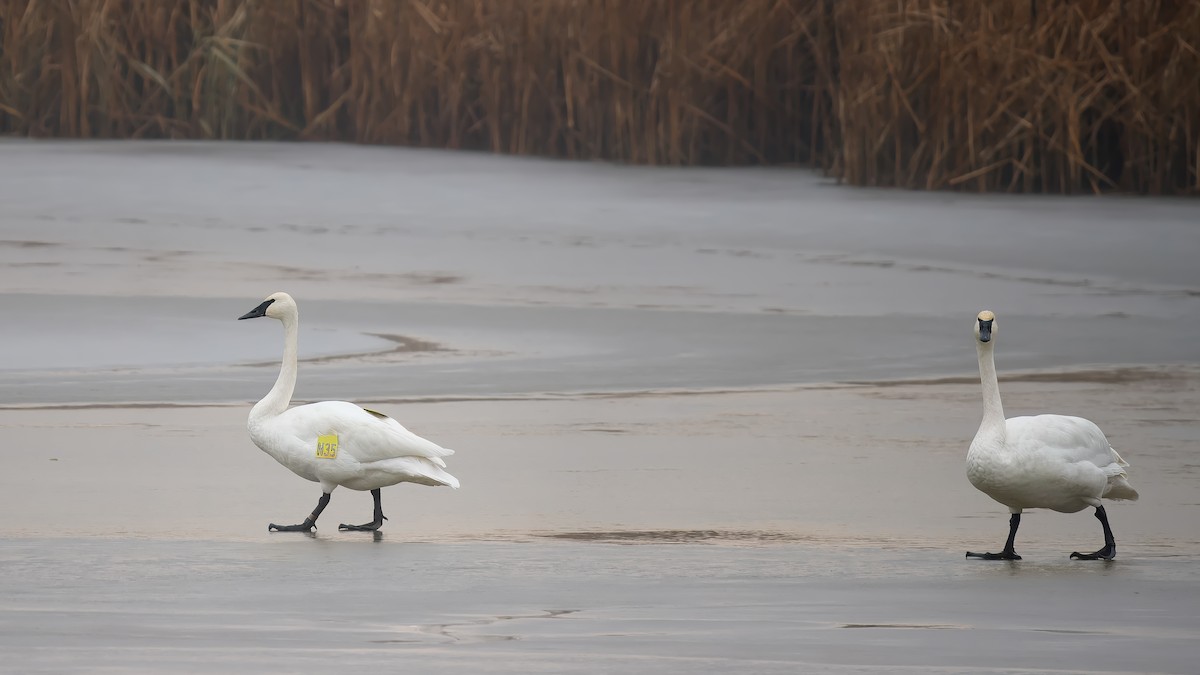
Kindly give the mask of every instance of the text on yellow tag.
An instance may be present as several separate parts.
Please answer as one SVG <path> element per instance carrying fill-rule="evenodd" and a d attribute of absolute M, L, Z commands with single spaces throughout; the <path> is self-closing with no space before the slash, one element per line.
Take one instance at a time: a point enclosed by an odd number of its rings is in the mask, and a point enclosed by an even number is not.
<path fill-rule="evenodd" d="M 338 453 L 338 438 L 336 434 L 331 434 L 327 435 L 320 435 L 317 440 L 316 450 L 315 454 L 316 458 L 335 459 Z"/>

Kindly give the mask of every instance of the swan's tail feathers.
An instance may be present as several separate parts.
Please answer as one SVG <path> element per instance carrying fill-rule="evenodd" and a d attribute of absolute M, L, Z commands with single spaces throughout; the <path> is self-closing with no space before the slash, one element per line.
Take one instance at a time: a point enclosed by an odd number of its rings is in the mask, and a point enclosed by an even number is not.
<path fill-rule="evenodd" d="M 430 471 L 429 476 L 441 485 L 450 487 L 456 490 L 459 488 L 460 484 L 458 479 L 446 471 L 439 468 Z"/>
<path fill-rule="evenodd" d="M 421 463 L 424 465 L 421 474 L 431 482 L 424 483 L 433 486 L 447 486 L 455 489 L 459 489 L 459 480 L 448 472 L 441 466 L 434 465 L 431 459 Z"/>
<path fill-rule="evenodd" d="M 455 489 L 459 487 L 459 480 L 436 463 L 436 459 L 409 456 L 391 459 L 369 465 L 375 468 L 391 473 L 404 482 L 410 482 L 433 487 L 447 486 Z"/>
<path fill-rule="evenodd" d="M 1137 501 L 1139 497 L 1139 493 L 1127 480 L 1124 474 L 1113 477 L 1109 481 L 1107 489 L 1103 497 L 1108 499 Z"/>
<path fill-rule="evenodd" d="M 1122 467 L 1128 467 L 1129 465 L 1119 454 L 1116 450 L 1110 447 L 1110 451 L 1111 450 L 1117 464 Z"/>
<path fill-rule="evenodd" d="M 1103 468 L 1108 481 L 1103 497 L 1108 499 L 1136 501 L 1139 497 L 1138 493 L 1128 481 L 1124 467 L 1129 465 L 1118 457 L 1117 461 Z"/>

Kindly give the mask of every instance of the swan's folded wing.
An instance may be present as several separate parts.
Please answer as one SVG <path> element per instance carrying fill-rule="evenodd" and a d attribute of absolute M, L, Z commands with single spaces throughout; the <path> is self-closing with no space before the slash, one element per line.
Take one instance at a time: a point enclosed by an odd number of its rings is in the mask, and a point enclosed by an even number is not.
<path fill-rule="evenodd" d="M 346 452 L 360 462 L 367 463 L 402 457 L 422 457 L 441 467 L 446 466 L 442 458 L 454 452 L 413 433 L 394 419 L 351 403 L 340 401 L 326 401 L 291 408 L 278 416 L 277 423 L 286 426 L 288 431 L 306 443 L 311 442 L 315 448 L 319 436 L 331 434 L 337 435 L 339 452 Z"/>
<path fill-rule="evenodd" d="M 363 410 L 374 421 L 373 425 L 361 425 L 355 428 L 352 441 L 361 442 L 371 447 L 364 447 L 364 452 L 373 453 L 359 461 L 379 461 L 371 458 L 385 459 L 397 456 L 413 456 L 426 458 L 440 467 L 447 466 L 442 458 L 454 454 L 453 450 L 441 446 L 410 431 L 394 419 L 373 411 Z M 401 455 L 392 454 L 401 451 Z"/>
<path fill-rule="evenodd" d="M 1008 418 L 1006 423 L 1009 444 L 1018 447 L 1043 454 L 1053 455 L 1065 462 L 1089 462 L 1101 468 L 1122 461 L 1103 433 L 1093 422 L 1080 417 L 1047 414 L 1034 416 Z"/>

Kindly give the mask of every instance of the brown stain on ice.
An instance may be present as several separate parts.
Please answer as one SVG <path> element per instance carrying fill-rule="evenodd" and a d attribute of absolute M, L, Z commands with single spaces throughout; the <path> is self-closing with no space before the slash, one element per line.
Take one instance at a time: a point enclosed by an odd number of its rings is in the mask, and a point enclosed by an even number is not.
<path fill-rule="evenodd" d="M 428 624 L 415 627 L 419 633 L 444 638 L 456 642 L 498 642 L 515 641 L 522 638 L 517 634 L 481 634 L 477 635 L 463 634 L 462 630 L 467 629 L 493 626 L 507 622 L 526 620 L 558 619 L 581 612 L 577 609 L 548 609 L 539 614 L 513 615 L 500 615 L 468 622 Z M 379 644 L 424 642 L 419 638 L 393 638 L 369 640 L 370 643 Z"/>
<path fill-rule="evenodd" d="M 659 530 L 583 531 L 550 533 L 539 535 L 545 538 L 587 542 L 610 543 L 682 543 L 725 542 L 751 543 L 762 542 L 793 542 L 806 541 L 805 537 L 784 532 L 762 531 L 665 529 Z"/>
<path fill-rule="evenodd" d="M 588 392 L 516 394 L 419 396 L 371 398 L 362 402 L 368 405 L 399 405 L 482 402 L 547 402 L 614 399 L 663 398 L 750 393 L 763 393 L 841 389 L 852 388 L 845 385 L 806 385 L 790 387 L 748 388 L 726 389 L 696 389 L 604 392 Z M 0 411 L 11 410 L 33 411 L 38 410 L 53 410 L 211 408 L 242 407 L 255 401 L 215 402 L 175 402 L 117 401 L 100 403 L 4 404 L 0 404 Z M 257 367 L 278 366 L 278 361 L 242 364 L 246 367 Z M 300 404 L 306 402 L 297 398 L 293 403 Z M 597 428 L 590 431 L 602 431 Z"/>
<path fill-rule="evenodd" d="M 59 410 L 63 411 L 82 410 L 109 410 L 178 409 L 203 408 L 226 408 L 243 407 L 246 403 L 184 403 L 162 402 L 113 402 L 111 403 L 80 403 L 15 405 L 0 405 L 0 411 L 36 411 Z"/>
<path fill-rule="evenodd" d="M 805 262 L 864 268 L 896 269 L 909 272 L 956 275 L 982 279 L 990 279 L 1046 286 L 1090 289 L 1098 294 L 1117 296 L 1126 295 L 1151 295 L 1173 297 L 1194 297 L 1200 294 L 1200 290 L 1187 288 L 1161 289 L 1103 284 L 1089 278 L 1072 278 L 1024 275 L 990 271 L 985 271 L 919 263 L 906 263 L 889 259 L 859 258 L 844 254 L 823 254 L 819 255 L 797 254 Z"/>
<path fill-rule="evenodd" d="M 366 281 L 402 281 L 408 283 L 420 285 L 442 285 L 462 282 L 464 278 L 458 275 L 442 273 L 409 273 L 399 274 L 377 273 L 359 273 L 354 277 Z"/>
<path fill-rule="evenodd" d="M 34 248 L 44 248 L 62 246 L 59 243 L 33 240 L 0 240 L 0 247 L 17 248 L 27 249 Z"/>
<path fill-rule="evenodd" d="M 438 343 L 417 338 L 389 333 L 365 333 L 365 334 L 392 342 L 394 346 L 389 349 L 376 351 L 339 354 L 299 359 L 299 363 L 316 364 L 333 363 L 351 360 L 376 359 L 399 354 L 407 354 L 445 352 L 451 352 L 455 351 Z M 278 365 L 278 361 L 243 364 L 249 367 L 265 367 Z"/>
<path fill-rule="evenodd" d="M 890 623 L 852 623 L 848 624 L 842 624 L 839 628 L 849 628 L 853 629 L 862 628 L 905 629 L 944 630 L 961 630 L 970 628 L 966 626 L 943 624 L 912 624 Z"/>
<path fill-rule="evenodd" d="M 583 433 L 596 433 L 619 434 L 630 433 L 627 429 L 615 427 L 609 427 L 590 426 L 586 427 L 578 428 L 577 431 Z"/>
<path fill-rule="evenodd" d="M 1184 378 L 1183 374 L 1160 368 L 1125 367 L 1123 368 L 1041 372 L 1013 373 L 999 376 L 999 382 L 1052 383 L 1126 384 L 1141 382 L 1168 381 Z M 845 384 L 881 387 L 979 384 L 978 375 L 919 379 L 872 381 L 850 381 Z"/>
<path fill-rule="evenodd" d="M 413 353 L 446 352 L 455 351 L 438 343 L 408 336 L 388 333 L 365 333 L 371 336 L 386 340 L 394 344 L 393 348 L 380 352 L 369 352 L 357 354 L 339 355 L 312 358 L 304 360 L 304 362 L 311 363 L 329 362 L 355 358 L 360 358 L 390 354 Z"/>
<path fill-rule="evenodd" d="M 282 265 L 265 265 L 260 268 L 271 270 L 275 276 L 284 277 L 295 280 L 312 281 L 325 281 L 335 278 L 345 281 L 353 281 L 421 286 L 454 284 L 462 282 L 465 278 L 459 275 L 441 272 L 418 272 L 396 273 L 370 272 L 344 272 L 336 273 L 328 270 Z"/>

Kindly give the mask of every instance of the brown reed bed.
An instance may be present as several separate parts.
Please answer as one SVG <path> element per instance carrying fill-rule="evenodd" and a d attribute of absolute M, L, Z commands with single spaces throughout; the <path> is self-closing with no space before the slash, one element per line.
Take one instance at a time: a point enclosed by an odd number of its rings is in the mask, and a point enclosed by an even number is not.
<path fill-rule="evenodd" d="M 811 163 L 852 184 L 994 191 L 1200 193 L 1200 2 L 1068 0 L 522 0 L 0 0 L 0 133 L 73 137 L 345 140 L 654 164 Z"/>
<path fill-rule="evenodd" d="M 951 0 L 847 0 L 839 3 L 837 22 L 841 66 L 835 95 L 843 146 L 834 171 L 853 184 L 1005 191 L 1066 193 L 1117 190 L 1142 193 L 1200 192 L 1200 2 L 1049 0 L 1005 2 L 955 2 Z"/>
<path fill-rule="evenodd" d="M 564 0 L 411 0 L 232 2 L 166 2 L 162 0 L 1 0 L 0 132 L 78 137 L 263 138 L 333 139 L 663 164 L 731 164 L 808 161 L 826 118 L 808 74 L 814 73 L 810 21 L 817 3 L 773 0 L 691 2 Z"/>

